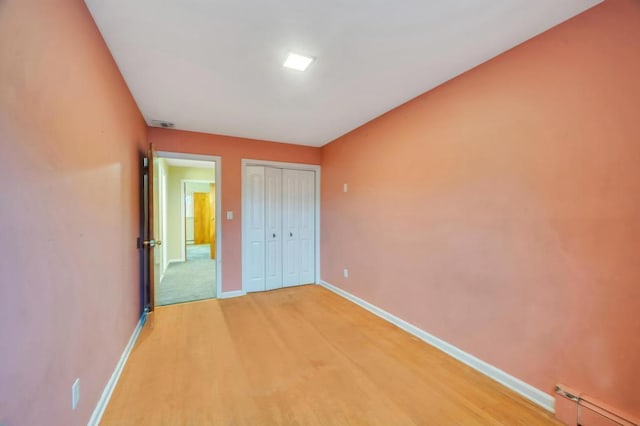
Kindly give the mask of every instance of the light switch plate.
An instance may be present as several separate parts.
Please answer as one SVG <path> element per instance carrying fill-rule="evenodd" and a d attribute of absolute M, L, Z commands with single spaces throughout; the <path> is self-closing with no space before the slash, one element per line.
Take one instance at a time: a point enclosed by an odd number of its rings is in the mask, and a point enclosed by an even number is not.
<path fill-rule="evenodd" d="M 233 211 L 228 211 L 227 210 L 226 215 L 227 220 L 233 220 Z"/>

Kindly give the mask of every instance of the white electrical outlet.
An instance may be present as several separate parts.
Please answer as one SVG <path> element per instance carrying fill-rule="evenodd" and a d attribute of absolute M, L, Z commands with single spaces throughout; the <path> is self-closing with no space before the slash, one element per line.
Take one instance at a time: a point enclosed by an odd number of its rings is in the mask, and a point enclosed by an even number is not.
<path fill-rule="evenodd" d="M 343 192 L 346 193 L 348 192 L 348 185 L 349 184 L 345 183 L 343 185 Z"/>
<path fill-rule="evenodd" d="M 344 277 L 344 278 L 348 278 L 349 276 L 349 271 L 348 269 L 344 269 L 343 273 Z"/>
<path fill-rule="evenodd" d="M 233 220 L 234 214 L 233 216 L 233 211 L 228 211 L 227 210 L 226 215 L 227 220 Z"/>
<path fill-rule="evenodd" d="M 72 387 L 72 410 L 76 410 L 80 397 L 80 382 L 78 377 L 73 384 Z"/>

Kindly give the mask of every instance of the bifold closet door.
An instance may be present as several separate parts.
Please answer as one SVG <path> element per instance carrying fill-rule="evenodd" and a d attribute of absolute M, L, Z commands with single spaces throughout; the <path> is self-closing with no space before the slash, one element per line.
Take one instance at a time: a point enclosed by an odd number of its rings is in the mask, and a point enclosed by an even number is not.
<path fill-rule="evenodd" d="M 283 260 L 283 286 L 289 286 L 312 283 L 315 279 L 315 175 L 313 171 L 283 169 L 282 174 L 282 200 Z"/>
<path fill-rule="evenodd" d="M 299 284 L 307 284 L 315 282 L 315 254 L 316 246 L 315 242 L 316 196 L 316 186 L 315 177 L 316 175 L 314 171 L 299 171 L 299 176 L 301 196 L 299 231 L 300 236 L 299 243 L 300 250 L 299 263 Z"/>
<path fill-rule="evenodd" d="M 265 263 L 266 273 L 266 291 L 283 287 L 282 272 L 282 170 L 274 168 L 265 167 L 265 211 L 266 233 L 265 243 L 266 257 Z"/>
<path fill-rule="evenodd" d="M 261 291 L 265 291 L 265 178 L 265 168 L 260 166 L 247 166 L 245 178 L 247 179 L 245 186 L 245 210 L 244 215 L 246 238 L 245 237 L 246 263 L 244 270 L 245 291 L 250 292 Z"/>
<path fill-rule="evenodd" d="M 243 214 L 244 288 L 247 292 L 270 290 L 282 287 L 313 283 L 315 279 L 315 171 L 283 169 L 261 166 L 246 166 L 244 192 L 245 210 Z"/>

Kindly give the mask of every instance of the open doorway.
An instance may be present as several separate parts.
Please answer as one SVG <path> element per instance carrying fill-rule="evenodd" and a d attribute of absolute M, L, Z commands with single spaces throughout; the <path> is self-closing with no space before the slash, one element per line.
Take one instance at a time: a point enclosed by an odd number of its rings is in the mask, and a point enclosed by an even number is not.
<path fill-rule="evenodd" d="M 215 196 L 216 188 L 215 181 L 195 180 L 190 179 L 182 181 L 182 190 L 184 203 L 183 208 L 183 217 L 182 222 L 184 229 L 182 241 L 184 246 L 183 252 L 186 261 L 192 260 L 211 259 L 216 259 L 216 233 L 215 224 L 216 220 L 215 211 Z"/>
<path fill-rule="evenodd" d="M 162 152 L 157 152 L 154 170 L 154 200 L 156 208 L 154 212 L 159 238 L 162 242 L 161 250 L 156 250 L 155 269 L 156 283 L 154 287 L 155 305 L 160 306 L 213 298 L 219 295 L 221 286 L 220 282 L 219 233 L 219 159 L 214 157 Z"/>

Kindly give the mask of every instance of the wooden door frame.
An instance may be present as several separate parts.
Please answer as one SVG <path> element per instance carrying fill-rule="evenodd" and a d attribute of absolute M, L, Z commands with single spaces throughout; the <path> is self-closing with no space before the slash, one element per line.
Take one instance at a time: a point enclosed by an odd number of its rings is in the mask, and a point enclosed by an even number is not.
<path fill-rule="evenodd" d="M 222 158 L 218 156 L 205 155 L 163 151 L 156 151 L 154 155 L 158 158 L 173 159 L 181 159 L 205 161 L 215 163 L 214 167 L 216 190 L 215 199 L 216 197 L 216 260 L 216 298 L 222 298 L 222 241 L 223 237 L 222 230 L 222 221 L 217 219 L 222 215 L 221 209 L 222 203 L 221 197 L 222 191 Z M 184 202 L 182 202 L 181 214 L 182 218 L 182 223 L 181 230 L 183 243 L 185 238 L 184 215 Z M 182 246 L 182 259 L 185 260 L 186 256 L 184 243 Z M 184 201 L 184 184 L 181 183 L 181 197 Z"/>
<path fill-rule="evenodd" d="M 247 181 L 246 176 L 247 166 L 255 166 L 272 167 L 284 169 L 301 170 L 311 171 L 315 172 L 315 269 L 314 274 L 315 284 L 320 284 L 320 196 L 321 166 L 308 164 L 283 162 L 261 160 L 249 159 L 241 159 L 241 166 L 241 227 L 242 279 L 241 277 L 242 287 L 241 294 L 246 293 L 245 278 L 247 275 L 246 266 L 248 261 L 247 246 L 245 239 L 246 233 L 245 229 L 247 225 L 244 213 L 246 211 L 245 200 L 245 195 L 247 191 Z"/>
<path fill-rule="evenodd" d="M 216 184 L 215 181 L 206 180 L 190 179 L 181 179 L 181 199 L 182 203 L 181 214 L 181 260 L 186 262 L 186 206 L 185 202 L 186 192 L 186 183 L 199 183 Z M 218 197 L 218 186 L 216 185 L 216 210 L 215 214 L 216 226 L 216 232 L 217 234 L 218 209 L 217 205 Z M 217 252 L 217 242 L 216 240 L 216 254 Z"/>

